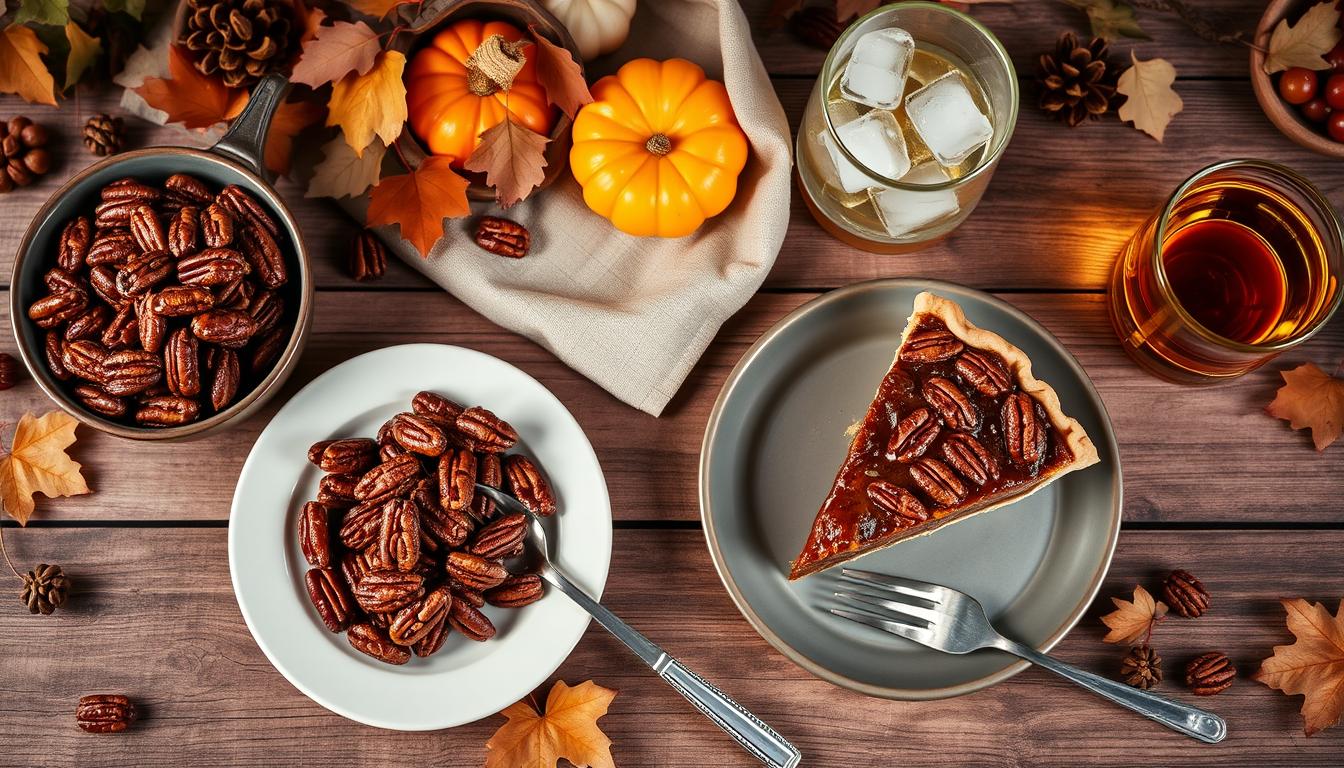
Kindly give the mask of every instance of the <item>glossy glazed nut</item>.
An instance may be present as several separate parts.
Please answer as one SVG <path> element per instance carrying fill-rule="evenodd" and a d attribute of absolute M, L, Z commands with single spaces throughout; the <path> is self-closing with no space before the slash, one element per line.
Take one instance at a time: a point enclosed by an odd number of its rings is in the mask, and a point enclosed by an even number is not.
<path fill-rule="evenodd" d="M 454 425 L 456 433 L 466 439 L 473 450 L 491 453 L 501 453 L 513 447 L 518 439 L 518 435 L 512 426 L 487 409 L 477 406 L 465 409 L 455 420 Z"/>
<path fill-rule="evenodd" d="M 432 421 L 445 429 L 453 426 L 457 418 L 464 410 L 462 406 L 436 393 L 425 391 L 421 391 L 412 398 L 412 411 L 417 414 Z"/>
<path fill-rule="evenodd" d="M 962 351 L 964 344 L 945 328 L 935 328 L 915 331 L 909 335 L 901 349 L 900 355 L 901 361 L 915 363 L 931 363 L 949 359 Z"/>
<path fill-rule="evenodd" d="M 371 571 L 359 582 L 354 591 L 353 596 L 361 608 L 370 613 L 387 613 L 392 612 L 420 599 L 424 594 L 424 578 L 420 574 L 404 572 L 393 569 L 381 569 Z"/>
<path fill-rule="evenodd" d="M 184 199 L 190 200 L 198 204 L 209 202 L 213 197 L 207 185 L 198 179 L 187 174 L 178 173 L 170 176 L 165 180 L 163 185 L 166 190 Z"/>
<path fill-rule="evenodd" d="M 259 227 L 273 237 L 279 236 L 280 227 L 263 206 L 242 188 L 236 185 L 229 185 L 223 189 L 217 197 L 216 202 L 222 205 L 240 220 L 249 222 Z"/>
<path fill-rule="evenodd" d="M 1162 590 L 1163 599 L 1178 614 L 1187 618 L 1197 618 L 1209 609 L 1210 601 L 1209 594 L 1199 579 L 1186 570 L 1178 569 L 1171 571 L 1164 580 Z"/>
<path fill-rule="evenodd" d="M 127 696 L 116 694 L 95 694 L 81 697 L 78 702 L 75 715 L 77 724 L 83 731 L 99 734 L 123 732 L 135 722 L 138 715 L 136 708 Z"/>
<path fill-rule="evenodd" d="M 385 631 L 369 622 L 364 622 L 350 626 L 347 635 L 348 641 L 353 648 L 382 662 L 393 665 L 404 665 L 410 660 L 410 652 L 390 639 Z"/>
<path fill-rule="evenodd" d="M 200 240 L 199 214 L 197 208 L 193 206 L 184 206 L 173 217 L 168 226 L 167 241 L 168 250 L 175 257 L 180 260 L 198 251 Z"/>
<path fill-rule="evenodd" d="M 127 228 L 132 210 L 141 204 L 139 200 L 133 199 L 121 199 L 101 202 L 95 208 L 94 224 L 98 229 L 113 228 Z"/>
<path fill-rule="evenodd" d="M 417 643 L 447 619 L 453 600 L 450 590 L 445 586 L 441 586 L 427 593 L 424 598 L 399 610 L 393 617 L 389 629 L 389 636 L 393 643 L 404 646 L 411 646 Z"/>
<path fill-rule="evenodd" d="M 204 209 L 200 217 L 200 226 L 203 239 L 207 247 L 214 248 L 220 248 L 232 245 L 235 241 L 235 223 L 233 215 L 220 205 L 213 203 Z"/>
<path fill-rule="evenodd" d="M 129 232 L 122 230 L 112 230 L 98 233 L 89 249 L 85 255 L 85 263 L 90 267 L 103 265 L 114 267 L 121 267 L 139 254 L 133 237 Z"/>
<path fill-rule="evenodd" d="M 155 352 L 160 351 L 166 341 L 168 329 L 168 321 L 161 315 L 153 311 L 153 305 L 156 294 L 144 294 L 136 300 L 133 305 L 136 317 L 139 342 L 144 351 Z"/>
<path fill-rule="evenodd" d="M 508 556 L 522 545 L 528 533 L 526 515 L 518 513 L 503 516 L 493 521 L 478 531 L 467 548 L 468 552 L 486 559 L 498 559 Z"/>
<path fill-rule="evenodd" d="M 157 201 L 161 195 L 158 189 L 132 178 L 124 178 L 111 182 L 100 191 L 100 199 L 105 202 L 129 201 L 138 203 Z"/>
<path fill-rule="evenodd" d="M 164 373 L 167 386 L 173 394 L 189 398 L 197 397 L 201 392 L 202 386 L 199 362 L 199 341 L 185 328 L 177 328 L 170 336 L 164 352 Z"/>
<path fill-rule="evenodd" d="M 107 351 L 100 343 L 89 340 L 65 343 L 62 347 L 62 365 L 70 374 L 90 382 L 100 383 L 104 380 L 103 362 L 108 355 Z"/>
<path fill-rule="evenodd" d="M 477 608 L 481 608 L 485 605 L 485 601 L 482 592 L 468 587 L 450 577 L 447 583 L 454 596 L 455 600 L 463 601 Z"/>
<path fill-rule="evenodd" d="M 241 378 L 240 365 L 237 353 L 228 349 L 218 348 L 214 360 L 210 386 L 210 405 L 216 412 L 224 410 L 229 404 L 233 402 L 238 392 Z"/>
<path fill-rule="evenodd" d="M 979 486 L 983 486 L 988 480 L 999 478 L 999 468 L 997 462 L 982 443 L 971 435 L 959 431 L 947 436 L 940 449 L 943 460 L 963 477 Z"/>
<path fill-rule="evenodd" d="M 133 300 L 121 293 L 116 281 L 117 272 L 111 267 L 107 265 L 99 265 L 90 268 L 89 275 L 89 283 L 95 294 L 106 303 L 114 307 L 120 307 Z"/>
<path fill-rule="evenodd" d="M 217 290 L 216 307 L 241 310 L 247 309 L 257 290 L 255 285 L 251 280 L 240 279 L 215 289 Z"/>
<path fill-rule="evenodd" d="M 89 219 L 85 216 L 80 216 L 69 221 L 62 230 L 58 247 L 57 263 L 60 268 L 71 274 L 76 273 L 83 269 L 85 265 L 85 259 L 93 241 L 93 230 Z"/>
<path fill-rule="evenodd" d="M 263 286 L 274 289 L 280 287 L 288 283 L 287 266 L 283 254 L 273 236 L 265 230 L 252 226 L 242 228 L 238 238 L 242 245 L 242 251 Z"/>
<path fill-rule="evenodd" d="M 136 245 L 142 252 L 167 251 L 168 245 L 164 230 L 157 214 L 152 207 L 146 204 L 138 204 L 130 210 L 128 221 L 130 231 Z"/>
<path fill-rule="evenodd" d="M 501 460 L 498 454 L 491 453 L 477 454 L 477 477 L 476 482 L 497 489 L 502 489 L 504 484 L 504 477 Z M 475 493 L 469 512 L 472 517 L 479 521 L 485 521 L 493 518 L 496 508 L 495 502 L 484 494 Z"/>
<path fill-rule="evenodd" d="M 1231 686 L 1236 676 L 1236 668 L 1225 654 L 1218 652 L 1208 652 L 1198 656 L 1189 662 L 1186 668 L 1186 682 L 1196 696 L 1206 696 L 1218 694 Z"/>
<path fill-rule="evenodd" d="M 421 538 L 419 510 L 411 500 L 392 500 L 385 504 L 381 511 L 377 544 L 380 562 L 393 569 L 410 572 L 414 570 L 420 558 L 420 542 Z"/>
<path fill-rule="evenodd" d="M 50 293 L 54 293 L 77 288 L 82 289 L 83 285 L 73 273 L 58 266 L 54 267 L 44 274 L 43 283 Z"/>
<path fill-rule="evenodd" d="M 256 335 L 256 342 L 251 350 L 249 362 L 249 370 L 255 374 L 260 374 L 269 370 L 284 349 L 290 337 L 290 331 L 286 328 L 276 328 L 268 333 Z"/>
<path fill-rule="evenodd" d="M 43 353 L 48 369 L 57 380 L 65 381 L 71 378 L 71 372 L 66 368 L 64 360 L 65 354 L 65 344 L 59 332 L 53 330 L 47 332 L 44 338 Z"/>
<path fill-rule="evenodd" d="M 1012 385 L 1010 376 L 999 357 L 989 352 L 968 348 L 960 355 L 955 363 L 955 368 L 959 376 L 969 385 L 982 395 L 989 397 L 996 397 L 1008 391 Z"/>
<path fill-rule="evenodd" d="M 196 253 L 181 258 L 176 267 L 179 281 L 185 285 L 213 287 L 229 284 L 250 274 L 251 267 L 241 253 L 228 248 L 207 248 Z"/>
<path fill-rule="evenodd" d="M 448 619 L 450 625 L 465 637 L 470 640 L 481 642 L 488 640 L 495 635 L 496 629 L 490 620 L 475 606 L 465 600 L 455 599 L 450 608 Z"/>
<path fill-rule="evenodd" d="M 464 511 L 470 508 L 475 492 L 474 487 L 477 477 L 477 458 L 474 452 L 464 447 L 450 447 L 440 458 L 438 464 L 439 503 L 445 510 Z"/>
<path fill-rule="evenodd" d="M 887 481 L 877 480 L 867 485 L 866 494 L 869 502 L 875 509 L 909 522 L 921 522 L 930 518 L 927 509 L 910 491 Z"/>
<path fill-rule="evenodd" d="M 98 304 L 85 310 L 77 316 L 70 320 L 64 331 L 63 337 L 67 341 L 76 341 L 93 338 L 100 338 L 104 329 L 112 317 L 112 311 L 105 304 Z"/>
<path fill-rule="evenodd" d="M 412 650 L 415 655 L 422 658 L 426 658 L 438 652 L 443 646 L 452 629 L 445 614 L 444 620 L 432 626 L 424 636 L 412 646 Z"/>
<path fill-rule="evenodd" d="M 114 419 L 124 417 L 127 412 L 127 405 L 125 400 L 110 395 L 93 385 L 89 384 L 81 384 L 73 387 L 73 395 L 88 409 L 100 415 Z"/>
<path fill-rule="evenodd" d="M 413 413 L 402 413 L 393 418 L 391 433 L 394 440 L 408 451 L 430 457 L 439 457 L 448 447 L 447 437 L 441 428 L 425 418 Z"/>
<path fill-rule="evenodd" d="M 323 504 L 315 501 L 306 502 L 299 518 L 298 534 L 302 552 L 308 563 L 317 568 L 330 568 L 332 564 L 331 532 L 328 510 Z"/>
<path fill-rule="evenodd" d="M 320 466 L 326 448 L 335 443 L 336 439 L 322 440 L 312 444 L 307 451 L 307 458 L 309 462 L 315 466 Z"/>
<path fill-rule="evenodd" d="M 362 552 L 352 551 L 346 551 L 341 559 L 341 572 L 343 583 L 351 592 L 366 575 L 372 570 Z"/>
<path fill-rule="evenodd" d="M 550 485 L 537 465 L 524 455 L 512 454 L 502 458 L 503 471 L 508 480 L 509 487 L 513 495 L 528 509 L 539 516 L 546 517 L 553 515 L 557 508 L 556 499 Z"/>
<path fill-rule="evenodd" d="M 323 476 L 319 483 L 318 501 L 331 509 L 347 509 L 355 504 L 354 488 L 359 478 L 358 474 L 350 473 L 344 474 L 328 474 Z"/>
<path fill-rule="evenodd" d="M 338 537 L 347 548 L 353 550 L 362 550 L 376 542 L 381 526 L 382 507 L 386 504 L 396 503 L 395 500 L 382 503 L 367 503 L 356 505 L 347 512 L 338 531 Z"/>
<path fill-rule="evenodd" d="M 356 498 L 362 501 L 371 501 L 389 498 L 408 481 L 414 480 L 421 470 L 419 462 L 414 456 L 407 454 L 389 460 L 378 465 L 367 471 L 361 478 L 355 489 Z M 353 471 L 340 468 L 329 468 L 324 466 L 325 471 Z M 370 445 L 375 445 L 372 441 L 368 441 Z"/>
<path fill-rule="evenodd" d="M 980 426 L 980 414 L 975 406 L 954 382 L 946 378 L 935 376 L 928 379 L 920 390 L 924 398 L 933 408 L 945 426 L 953 430 L 974 431 Z"/>
<path fill-rule="evenodd" d="M 99 337 L 100 342 L 111 351 L 130 349 L 136 346 L 139 340 L 139 333 L 138 322 L 133 304 L 126 304 L 118 309 Z"/>
<path fill-rule="evenodd" d="M 497 586 L 510 576 L 507 570 L 500 562 L 466 552 L 456 551 L 449 553 L 445 561 L 445 569 L 448 575 L 470 589 L 481 591 Z"/>
<path fill-rule="evenodd" d="M 1014 465 L 1024 469 L 1033 470 L 1044 456 L 1047 445 L 1046 429 L 1037 414 L 1035 401 L 1028 394 L 1017 392 L 1006 396 L 1001 407 L 1001 415 L 1005 445 L 1010 459 Z"/>
<path fill-rule="evenodd" d="M 172 276 L 174 269 L 174 261 L 166 251 L 151 251 L 133 259 L 122 267 L 116 274 L 116 288 L 122 296 L 132 299 L 154 288 Z"/>
<path fill-rule="evenodd" d="M 490 216 L 482 216 L 478 221 L 474 234 L 474 240 L 479 247 L 496 255 L 516 259 L 525 258 L 530 248 L 531 240 L 529 231 L 522 225 L 507 219 Z"/>
<path fill-rule="evenodd" d="M 350 473 L 361 473 L 374 466 L 377 446 L 373 441 L 366 438 L 350 438 L 326 442 L 316 463 L 324 472 L 341 474 Z"/>
<path fill-rule="evenodd" d="M 110 394 L 120 397 L 141 394 L 160 382 L 163 377 L 163 361 L 158 355 L 140 350 L 127 349 L 108 353 L 101 361 L 102 378 L 96 382 Z"/>
<path fill-rule="evenodd" d="M 358 235 L 352 245 L 348 266 L 350 276 L 357 282 L 362 282 L 379 279 L 385 274 L 386 266 L 386 252 L 384 246 L 372 232 L 365 230 Z"/>
<path fill-rule="evenodd" d="M 326 627 L 332 632 L 340 632 L 349 626 L 355 611 L 355 602 L 335 571 L 329 568 L 313 568 L 306 573 L 305 580 L 308 593 L 313 604 Z"/>
<path fill-rule="evenodd" d="M 259 335 L 266 334 L 278 328 L 284 316 L 285 307 L 283 298 L 276 291 L 264 290 L 259 292 L 250 300 L 247 310 L 255 324 Z"/>
<path fill-rule="evenodd" d="M 164 427 L 179 426 L 196 420 L 199 415 L 199 403 L 195 400 L 172 395 L 160 395 L 145 399 L 135 414 L 135 421 L 143 426 Z"/>
<path fill-rule="evenodd" d="M 967 490 L 964 484 L 949 467 L 936 459 L 925 457 L 918 460 L 910 466 L 910 476 L 923 493 L 938 506 L 950 506 L 961 500 L 966 494 Z"/>
<path fill-rule="evenodd" d="M 908 463 L 923 455 L 928 448 L 937 438 L 940 433 L 940 425 L 929 408 L 918 408 L 900 419 L 888 444 L 887 459 Z"/>
<path fill-rule="evenodd" d="M 417 491 L 413 496 L 421 510 L 421 528 L 423 533 L 445 548 L 452 549 L 460 546 L 466 542 L 474 527 L 472 520 L 465 511 L 444 509 L 432 500 L 432 495 L 427 491 Z"/>
<path fill-rule="evenodd" d="M 35 301 L 28 309 L 28 317 L 40 328 L 47 330 L 54 328 L 76 317 L 86 309 L 89 298 L 87 292 L 77 287 L 49 295 Z"/>
<path fill-rule="evenodd" d="M 250 316 L 240 310 L 214 309 L 195 315 L 191 321 L 192 332 L 203 341 L 231 348 L 241 348 L 255 334 L 255 325 Z"/>
<path fill-rule="evenodd" d="M 536 574 L 522 574 L 508 578 L 498 586 L 484 593 L 484 598 L 489 604 L 505 608 L 519 608 L 537 601 L 544 595 L 541 578 Z"/>

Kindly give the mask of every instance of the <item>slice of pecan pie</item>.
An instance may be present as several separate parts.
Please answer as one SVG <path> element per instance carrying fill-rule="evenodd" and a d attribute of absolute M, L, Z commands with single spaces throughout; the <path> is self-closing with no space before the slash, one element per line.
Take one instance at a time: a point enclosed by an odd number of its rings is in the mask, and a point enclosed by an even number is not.
<path fill-rule="evenodd" d="M 789 576 L 793 580 L 903 540 L 925 535 L 944 526 L 1025 497 L 1063 475 L 1098 462 L 1098 453 L 1079 422 L 1065 415 L 1051 386 L 1033 377 L 1028 355 L 996 334 L 969 324 L 958 304 L 926 292 L 918 296 L 895 359 L 853 437 L 853 441 Z"/>

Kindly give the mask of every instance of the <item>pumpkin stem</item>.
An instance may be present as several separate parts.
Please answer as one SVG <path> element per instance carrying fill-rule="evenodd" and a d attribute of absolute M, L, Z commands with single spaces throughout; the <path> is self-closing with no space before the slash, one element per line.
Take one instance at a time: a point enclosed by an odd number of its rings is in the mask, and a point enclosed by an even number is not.
<path fill-rule="evenodd" d="M 466 60 L 468 86 L 472 93 L 481 97 L 489 96 L 499 91 L 509 91 L 515 77 L 527 61 L 522 52 L 531 42 L 524 40 L 509 43 L 501 35 L 495 34 L 486 38 Z"/>
<path fill-rule="evenodd" d="M 672 148 L 672 144 L 669 138 L 663 133 L 656 133 L 647 140 L 646 145 L 646 150 L 652 154 L 660 157 L 669 154 Z"/>

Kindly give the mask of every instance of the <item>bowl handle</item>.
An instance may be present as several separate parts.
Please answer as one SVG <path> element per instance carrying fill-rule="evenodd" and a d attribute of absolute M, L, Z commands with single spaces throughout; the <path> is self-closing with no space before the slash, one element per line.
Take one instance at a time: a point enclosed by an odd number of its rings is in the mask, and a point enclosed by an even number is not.
<path fill-rule="evenodd" d="M 261 79 L 254 88 L 245 109 L 232 123 L 227 131 L 210 150 L 242 165 L 259 176 L 268 183 L 272 182 L 271 174 L 267 171 L 264 161 L 266 140 L 272 117 L 288 91 L 290 84 L 287 78 L 278 74 L 270 74 Z"/>

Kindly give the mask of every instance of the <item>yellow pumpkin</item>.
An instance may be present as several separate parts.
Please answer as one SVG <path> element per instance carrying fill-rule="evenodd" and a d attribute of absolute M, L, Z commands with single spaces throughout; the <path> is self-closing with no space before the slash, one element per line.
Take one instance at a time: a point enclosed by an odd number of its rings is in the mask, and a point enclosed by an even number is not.
<path fill-rule="evenodd" d="M 468 60 L 481 44 L 493 35 L 500 35 L 508 44 L 524 39 L 522 31 L 506 22 L 469 19 L 453 23 L 435 35 L 431 43 L 414 55 L 406 75 L 408 113 L 411 129 L 433 154 L 450 157 L 453 166 L 460 167 L 479 143 L 480 134 L 503 121 L 508 113 L 517 122 L 542 135 L 548 135 L 552 128 L 555 115 L 537 78 L 535 63 L 529 59 L 503 88 L 473 75 Z"/>
<path fill-rule="evenodd" d="M 622 66 L 616 74 L 602 79 L 591 89 L 595 101 L 581 108 L 574 123 L 570 165 L 588 206 L 622 231 L 637 236 L 681 237 L 694 231 L 707 219 L 723 211 L 733 200 L 748 151 L 747 139 L 735 118 L 724 84 L 708 79 L 701 67 L 682 59 L 665 60 L 637 59 Z"/>

